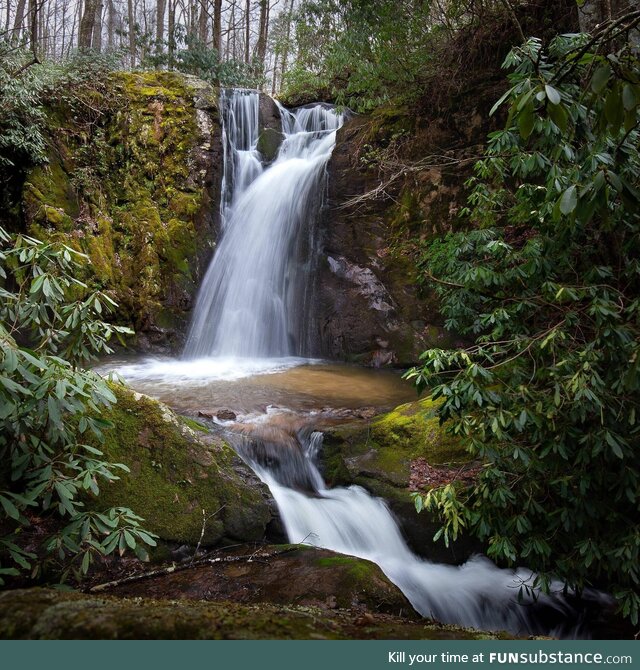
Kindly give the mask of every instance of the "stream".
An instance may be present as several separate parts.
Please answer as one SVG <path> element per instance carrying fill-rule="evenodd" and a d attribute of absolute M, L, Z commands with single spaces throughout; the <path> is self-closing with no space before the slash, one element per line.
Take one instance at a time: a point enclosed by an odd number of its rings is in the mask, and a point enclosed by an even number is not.
<path fill-rule="evenodd" d="M 319 246 L 317 224 L 326 184 L 326 169 L 343 117 L 326 105 L 307 106 L 291 112 L 280 107 L 283 138 L 276 160 L 265 166 L 257 149 L 259 137 L 259 98 L 256 92 L 235 89 L 220 96 L 225 164 L 220 207 L 223 234 L 199 292 L 182 358 L 121 357 L 102 362 L 99 372 L 116 372 L 135 389 L 165 402 L 181 414 L 210 416 L 240 454 L 271 489 L 290 542 L 302 542 L 371 560 L 399 587 L 419 613 L 442 622 L 490 630 L 507 630 L 517 635 L 543 634 L 564 637 L 588 636 L 580 613 L 556 583 L 554 595 L 539 594 L 536 600 L 520 588 L 534 579 L 530 569 L 501 570 L 486 558 L 478 555 L 460 566 L 438 564 L 411 553 L 387 504 L 358 486 L 328 489 L 316 465 L 316 455 L 322 447 L 322 427 L 366 411 L 371 415 L 416 398 L 414 389 L 397 372 L 359 368 L 314 358 L 315 339 L 308 326 L 314 298 L 313 281 Z M 584 596 L 596 603 L 605 600 L 595 591 Z"/>

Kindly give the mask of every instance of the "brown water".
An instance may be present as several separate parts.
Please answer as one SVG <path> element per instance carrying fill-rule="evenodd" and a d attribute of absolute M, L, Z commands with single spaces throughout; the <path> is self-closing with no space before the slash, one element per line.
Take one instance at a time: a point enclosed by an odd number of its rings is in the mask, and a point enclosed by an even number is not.
<path fill-rule="evenodd" d="M 230 360 L 216 361 L 212 359 L 186 362 L 165 358 L 113 357 L 103 361 L 97 369 L 100 373 L 117 372 L 134 389 L 164 402 L 177 411 L 185 414 L 214 413 L 221 409 L 229 409 L 239 414 L 264 413 L 268 407 L 288 409 L 302 413 L 324 409 L 354 409 L 369 407 L 381 411 L 417 398 L 414 386 L 401 378 L 401 371 L 377 370 L 349 365 L 299 359 L 250 360 L 236 361 Z"/>

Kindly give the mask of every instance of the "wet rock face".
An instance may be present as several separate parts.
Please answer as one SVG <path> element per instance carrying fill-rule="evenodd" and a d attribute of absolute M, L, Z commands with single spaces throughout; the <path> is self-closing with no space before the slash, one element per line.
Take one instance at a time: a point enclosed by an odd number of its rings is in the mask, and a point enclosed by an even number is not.
<path fill-rule="evenodd" d="M 263 157 L 264 161 L 268 163 L 273 161 L 276 157 L 281 144 L 284 139 L 282 131 L 282 122 L 279 108 L 271 97 L 261 92 L 259 99 L 259 117 L 260 133 L 257 147 Z"/>
<path fill-rule="evenodd" d="M 316 302 L 316 327 L 322 353 L 333 358 L 341 358 L 378 366 L 414 361 L 426 342 L 420 329 L 410 323 L 417 320 L 428 321 L 424 304 L 418 298 L 416 288 L 404 262 L 399 262 L 388 254 L 389 232 L 385 219 L 388 203 L 378 202 L 362 207 L 343 209 L 344 201 L 378 186 L 377 174 L 359 165 L 359 147 L 368 128 L 368 120 L 362 117 L 353 117 L 338 132 L 337 143 L 328 168 L 328 202 L 320 226 L 322 257 L 320 264 Z"/>
<path fill-rule="evenodd" d="M 495 82 L 486 82 L 470 96 L 450 101 L 450 108 L 441 112 L 426 110 L 421 118 L 402 109 L 379 109 L 369 117 L 357 116 L 349 118 L 338 132 L 336 146 L 328 166 L 328 195 L 320 227 L 322 256 L 317 284 L 315 331 L 323 354 L 377 366 L 414 363 L 421 352 L 430 347 L 446 347 L 457 343 L 458 338 L 444 330 L 435 295 L 431 289 L 419 286 L 416 262 L 421 255 L 423 243 L 442 236 L 455 227 L 459 210 L 466 204 L 465 182 L 491 128 L 488 112 L 500 89 Z M 374 190 L 380 190 L 379 196 L 356 202 L 352 200 Z M 380 162 L 390 145 L 395 147 L 387 163 Z"/>

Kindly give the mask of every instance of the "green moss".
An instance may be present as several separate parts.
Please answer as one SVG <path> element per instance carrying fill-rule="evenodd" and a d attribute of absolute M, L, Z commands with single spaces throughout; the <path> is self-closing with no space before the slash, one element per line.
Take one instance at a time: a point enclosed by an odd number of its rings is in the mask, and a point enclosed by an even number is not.
<path fill-rule="evenodd" d="M 186 425 L 193 430 L 205 433 L 207 433 L 209 429 L 205 425 L 194 419 L 186 417 L 181 417 L 182 422 Z"/>
<path fill-rule="evenodd" d="M 275 159 L 281 144 L 284 138 L 283 134 L 272 128 L 264 128 L 258 139 L 257 148 L 258 150 L 267 161 L 271 161 Z"/>
<path fill-rule="evenodd" d="M 99 124 L 84 126 L 61 110 L 50 109 L 51 136 L 48 166 L 34 168 L 27 177 L 23 194 L 28 231 L 46 240 L 71 240 L 74 246 L 88 255 L 91 263 L 85 279 L 103 289 L 109 289 L 120 308 L 118 318 L 140 330 L 156 324 L 155 318 L 164 309 L 173 312 L 173 324 L 184 320 L 185 301 L 180 299 L 182 295 L 192 293 L 196 279 L 192 271 L 198 248 L 198 227 L 206 197 L 204 174 L 196 169 L 202 138 L 194 98 L 212 94 L 195 80 L 174 73 L 146 72 L 142 73 L 114 73 L 110 82 L 113 106 L 105 111 Z"/>
<path fill-rule="evenodd" d="M 204 546 L 215 544 L 225 537 L 247 540 L 261 539 L 271 515 L 259 489 L 247 486 L 233 469 L 234 451 L 225 443 L 207 444 L 200 441 L 190 426 L 158 402 L 114 384 L 118 403 L 102 415 L 115 425 L 105 432 L 105 443 L 95 445 L 103 450 L 108 460 L 126 464 L 131 472 L 121 474 L 119 481 L 102 486 L 99 497 L 88 501 L 89 507 L 104 508 L 115 506 L 128 506 L 145 519 L 145 526 L 165 540 L 195 544 L 200 540 L 203 523 L 203 509 L 206 517 L 203 539 Z"/>
<path fill-rule="evenodd" d="M 367 488 L 386 498 L 406 497 L 410 474 L 410 463 L 417 458 L 425 458 L 430 465 L 458 464 L 469 461 L 469 455 L 458 439 L 447 432 L 445 426 L 441 426 L 437 414 L 437 403 L 428 398 L 423 400 L 402 405 L 364 425 L 360 423 L 343 426 L 328 431 L 325 438 L 322 460 L 325 477 L 334 485 L 343 485 L 353 483 L 366 484 Z"/>
<path fill-rule="evenodd" d="M 307 606 L 259 604 L 243 605 L 231 602 L 200 602 L 141 599 L 122 599 L 77 593 L 65 593 L 41 589 L 6 591 L 0 595 L 0 637 L 4 639 L 383 639 L 497 639 L 508 637 L 503 634 L 490 634 L 422 621 L 408 621 L 392 616 L 374 617 L 365 625 L 355 620 L 352 612 L 334 611 Z"/>

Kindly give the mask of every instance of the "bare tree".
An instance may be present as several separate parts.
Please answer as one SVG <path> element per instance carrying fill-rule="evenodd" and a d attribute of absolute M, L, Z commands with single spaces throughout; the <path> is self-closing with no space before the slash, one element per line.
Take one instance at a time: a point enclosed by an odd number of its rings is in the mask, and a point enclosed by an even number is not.
<path fill-rule="evenodd" d="M 222 42 L 221 27 L 222 29 L 222 0 L 214 0 L 214 10 L 212 31 L 213 47 L 217 52 L 219 61 L 221 60 Z"/>
<path fill-rule="evenodd" d="M 136 24 L 134 11 L 133 0 L 127 0 L 129 43 L 129 47 L 130 65 L 132 69 L 135 68 L 136 62 Z"/>
<path fill-rule="evenodd" d="M 93 43 L 94 30 L 96 21 L 96 16 L 99 0 L 85 0 L 84 7 L 84 11 L 81 19 L 79 28 L 78 45 L 79 48 L 91 48 Z"/>
<path fill-rule="evenodd" d="M 266 53 L 269 17 L 269 9 L 270 9 L 268 0 L 259 0 L 260 12 L 259 22 L 258 37 L 256 48 L 256 52 L 258 67 L 264 70 Z"/>
<path fill-rule="evenodd" d="M 156 9 L 156 26 L 155 45 L 156 55 L 160 55 L 163 50 L 164 24 L 166 8 L 166 0 L 157 0 Z"/>
<path fill-rule="evenodd" d="M 12 37 L 12 42 L 16 43 L 19 41 L 21 33 L 24 27 L 24 16 L 26 4 L 26 0 L 19 0 L 16 8 L 16 12 L 14 20 L 13 30 Z"/>
<path fill-rule="evenodd" d="M 245 56 L 244 60 L 246 64 L 250 64 L 250 0 L 246 0 L 245 7 Z"/>
<path fill-rule="evenodd" d="M 174 57 L 176 44 L 175 29 L 176 7 L 176 0 L 168 0 L 168 63 L 169 69 L 173 69 L 174 65 Z"/>

